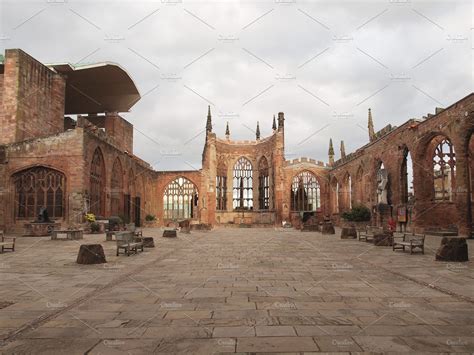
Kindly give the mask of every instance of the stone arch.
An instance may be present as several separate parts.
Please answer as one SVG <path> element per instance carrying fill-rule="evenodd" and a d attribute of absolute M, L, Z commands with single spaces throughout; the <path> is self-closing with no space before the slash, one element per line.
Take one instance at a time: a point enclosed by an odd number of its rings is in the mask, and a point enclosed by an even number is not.
<path fill-rule="evenodd" d="M 330 180 L 329 186 L 330 188 L 330 210 L 332 214 L 338 214 L 339 212 L 339 183 L 336 177 L 334 175 Z"/>
<path fill-rule="evenodd" d="M 110 185 L 111 187 L 110 193 L 111 203 L 111 215 L 124 217 L 124 178 L 123 169 L 121 161 L 117 156 L 113 163 L 111 177 L 111 181 Z"/>
<path fill-rule="evenodd" d="M 354 184 L 354 199 L 356 204 L 362 204 L 364 200 L 364 184 L 365 186 L 364 177 L 364 171 L 362 165 L 359 165 L 359 166 L 356 172 L 356 176 Z"/>
<path fill-rule="evenodd" d="M 14 208 L 14 219 L 36 219 L 42 207 L 45 207 L 50 218 L 59 218 L 64 219 L 66 216 L 66 175 L 61 171 L 46 166 L 38 165 L 15 172 L 11 177 L 15 191 Z"/>
<path fill-rule="evenodd" d="M 199 192 L 196 184 L 186 177 L 180 176 L 171 180 L 166 186 L 163 192 L 163 215 L 165 220 L 170 220 L 189 219 L 198 218 L 199 210 L 198 203 L 199 205 Z"/>
<path fill-rule="evenodd" d="M 233 209 L 240 210 L 253 210 L 253 167 L 251 161 L 247 158 L 243 156 L 238 158 L 233 167 Z"/>
<path fill-rule="evenodd" d="M 291 181 L 290 194 L 291 204 L 290 202 L 291 211 L 306 212 L 315 212 L 321 210 L 321 189 L 318 177 L 310 171 L 306 170 L 302 170 L 293 176 Z"/>
<path fill-rule="evenodd" d="M 399 192 L 400 199 L 400 203 L 405 205 L 410 204 L 411 206 L 414 202 L 414 185 L 413 164 L 413 160 L 409 149 L 405 144 L 402 148 L 402 154 L 401 161 L 399 169 L 400 193 Z"/>
<path fill-rule="evenodd" d="M 339 185 L 338 191 L 339 211 L 342 212 L 349 210 L 352 206 L 352 188 L 351 184 L 352 180 L 350 173 L 346 171 Z"/>
<path fill-rule="evenodd" d="M 374 192 L 375 190 L 375 200 L 374 198 L 376 204 L 386 204 L 391 205 L 391 192 L 390 175 L 388 170 L 382 159 L 378 158 L 375 162 L 374 179 L 375 187 Z"/>
<path fill-rule="evenodd" d="M 216 210 L 224 211 L 227 210 L 227 198 L 228 190 L 227 192 L 228 169 L 227 165 L 224 159 L 220 158 L 217 163 L 216 172 Z"/>
<path fill-rule="evenodd" d="M 258 162 L 258 198 L 259 204 L 258 208 L 261 210 L 268 210 L 270 207 L 270 188 L 271 182 L 270 184 L 270 179 L 269 166 L 267 158 L 263 155 Z"/>
<path fill-rule="evenodd" d="M 89 191 L 87 204 L 88 206 L 88 211 L 98 216 L 105 216 L 106 194 L 106 172 L 104 156 L 100 147 L 97 147 L 94 152 L 90 163 L 89 174 Z"/>

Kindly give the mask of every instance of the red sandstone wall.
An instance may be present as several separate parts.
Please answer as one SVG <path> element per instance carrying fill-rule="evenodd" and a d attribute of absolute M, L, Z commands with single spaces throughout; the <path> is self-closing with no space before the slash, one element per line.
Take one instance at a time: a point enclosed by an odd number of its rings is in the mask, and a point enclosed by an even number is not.
<path fill-rule="evenodd" d="M 3 117 L 0 123 L 0 143 L 11 143 L 39 137 L 43 137 L 58 133 L 63 131 L 65 83 L 64 78 L 54 72 L 21 50 L 13 49 L 6 50 L 5 61 L 4 86 L 3 95 Z"/>
<path fill-rule="evenodd" d="M 52 168 L 63 172 L 66 176 L 66 191 L 65 218 L 60 222 L 71 223 L 78 223 L 82 222 L 82 203 L 83 173 L 84 165 L 82 155 L 83 147 L 82 130 L 73 130 L 45 138 L 32 140 L 27 142 L 20 142 L 7 146 L 7 156 L 8 164 L 0 165 L 3 171 L 3 177 L 0 173 L 1 180 L 0 185 L 4 193 L 2 203 L 4 218 L 3 223 L 0 219 L 0 225 L 6 229 L 21 232 L 25 220 L 15 220 L 14 215 L 14 188 L 12 184 L 11 177 L 16 172 L 35 166 L 40 165 Z"/>
<path fill-rule="evenodd" d="M 147 214 L 154 214 L 153 200 L 152 171 L 150 167 L 132 155 L 124 153 L 120 147 L 108 143 L 96 132 L 87 131 L 85 135 L 84 154 L 85 167 L 83 178 L 85 182 L 85 193 L 88 194 L 90 187 L 90 168 L 93 155 L 96 149 L 99 148 L 103 155 L 105 164 L 105 209 L 104 214 L 106 217 L 111 215 L 111 188 L 112 170 L 115 160 L 119 159 L 122 170 L 123 189 L 122 195 L 129 194 L 132 198 L 137 196 L 141 198 L 140 213 L 142 222 Z M 132 222 L 135 215 L 132 210 Z M 123 208 L 124 203 L 122 199 L 122 207 Z"/>
<path fill-rule="evenodd" d="M 414 227 L 420 231 L 430 227 L 446 227 L 452 224 L 459 225 L 461 235 L 466 235 L 472 219 L 472 213 L 469 209 L 471 181 L 469 174 L 469 155 L 473 155 L 468 143 L 474 128 L 474 94 L 471 94 L 440 113 L 429 118 L 421 123 L 410 121 L 383 137 L 357 150 L 352 156 L 337 162 L 330 174 L 331 179 L 337 179 L 340 183 L 347 173 L 352 177 L 353 203 L 359 201 L 371 208 L 376 204 L 376 173 L 378 162 L 382 161 L 389 174 L 390 186 L 390 198 L 394 216 L 398 206 L 403 205 L 402 201 L 401 166 L 405 148 L 409 149 L 413 161 L 414 185 L 415 200 L 413 222 Z M 438 136 L 444 136 L 450 139 L 454 146 L 456 157 L 456 190 L 452 201 L 438 201 L 434 200 L 432 160 L 434 145 L 431 141 Z M 359 169 L 363 172 L 361 182 L 356 179 Z M 334 194 L 330 198 L 330 204 L 334 206 Z"/>

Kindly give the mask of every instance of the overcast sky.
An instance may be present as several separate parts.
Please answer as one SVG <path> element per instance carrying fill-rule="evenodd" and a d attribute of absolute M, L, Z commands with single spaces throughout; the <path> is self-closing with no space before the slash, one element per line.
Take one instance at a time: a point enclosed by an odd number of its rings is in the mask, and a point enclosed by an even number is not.
<path fill-rule="evenodd" d="M 47 1 L 1 1 L 0 42 L 2 48 L 21 48 L 43 63 L 70 62 L 74 64 L 109 61 L 118 63 L 131 74 L 143 98 L 124 117 L 135 126 L 134 152 L 159 170 L 200 169 L 207 110 L 207 105 L 211 105 L 214 132 L 224 138 L 225 124 L 229 120 L 232 139 L 255 139 L 256 122 L 260 121 L 262 136 L 271 135 L 272 116 L 282 110 L 285 114 L 286 159 L 304 156 L 327 161 L 328 139 L 333 137 L 337 158 L 339 154 L 339 141 L 344 139 L 347 154 L 368 142 L 367 109 L 372 108 L 376 131 L 388 124 L 399 125 L 410 118 L 422 116 L 438 107 L 446 107 L 472 92 L 472 7 L 470 1 L 326 1 L 311 2 L 295 0 L 194 2 L 175 0 L 149 1 L 86 1 L 51 0 Z"/>

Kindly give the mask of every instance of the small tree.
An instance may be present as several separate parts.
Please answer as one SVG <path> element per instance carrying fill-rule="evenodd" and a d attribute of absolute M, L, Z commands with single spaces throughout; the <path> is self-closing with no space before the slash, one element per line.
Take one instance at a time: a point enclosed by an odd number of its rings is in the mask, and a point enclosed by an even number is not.
<path fill-rule="evenodd" d="M 371 217 L 371 213 L 369 209 L 366 206 L 362 205 L 358 205 L 353 207 L 350 211 L 345 212 L 342 214 L 342 218 L 348 221 L 353 222 L 361 222 L 370 221 Z"/>

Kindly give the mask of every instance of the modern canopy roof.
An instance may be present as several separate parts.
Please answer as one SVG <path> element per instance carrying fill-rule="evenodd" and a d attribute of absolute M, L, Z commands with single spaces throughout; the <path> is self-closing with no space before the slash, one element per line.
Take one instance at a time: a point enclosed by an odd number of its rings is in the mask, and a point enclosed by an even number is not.
<path fill-rule="evenodd" d="M 48 64 L 47 66 L 57 72 L 66 76 L 65 114 L 79 114 L 92 113 L 115 112 L 127 112 L 141 97 L 139 92 L 130 75 L 118 64 L 107 62 L 87 65 L 75 66 L 68 63 Z"/>

